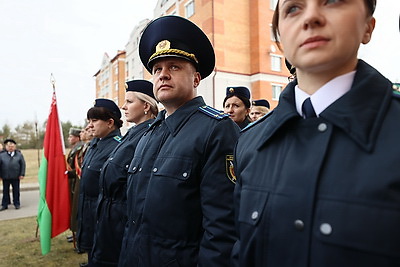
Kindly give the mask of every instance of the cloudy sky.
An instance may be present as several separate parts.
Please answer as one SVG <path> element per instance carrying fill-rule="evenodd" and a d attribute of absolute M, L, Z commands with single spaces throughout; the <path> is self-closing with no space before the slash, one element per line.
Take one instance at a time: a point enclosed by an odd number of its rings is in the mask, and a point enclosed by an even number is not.
<path fill-rule="evenodd" d="M 70 121 L 74 124 L 82 125 L 87 109 L 91 107 L 94 99 L 95 80 L 93 76 L 99 69 L 105 52 L 112 58 L 118 50 L 124 49 L 131 32 L 138 22 L 146 18 L 152 18 L 157 0 L 56 0 L 0 0 L 0 128 L 6 123 L 13 127 L 28 121 L 38 120 L 41 125 L 47 118 L 51 101 L 52 87 L 49 79 L 52 72 L 55 78 L 60 118 L 63 122 Z M 399 22 L 400 0 L 380 0 L 376 11 L 377 23 L 372 42 L 360 50 L 360 56 L 366 60 L 393 81 L 400 82 L 400 73 L 399 69 L 400 55 L 399 49 L 400 45 Z"/>

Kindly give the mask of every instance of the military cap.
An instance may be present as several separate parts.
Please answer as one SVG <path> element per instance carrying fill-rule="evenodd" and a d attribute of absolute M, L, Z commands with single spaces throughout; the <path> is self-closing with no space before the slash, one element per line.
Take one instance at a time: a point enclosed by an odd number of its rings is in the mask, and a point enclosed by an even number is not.
<path fill-rule="evenodd" d="M 69 135 L 71 135 L 79 137 L 80 135 L 81 129 L 75 128 L 70 128 L 69 131 Z"/>
<path fill-rule="evenodd" d="M 170 15 L 158 18 L 149 23 L 142 34 L 139 45 L 139 53 L 142 63 L 150 73 L 155 60 L 160 58 L 169 57 L 176 57 L 185 59 L 193 63 L 200 74 L 202 79 L 207 77 L 213 71 L 215 64 L 215 57 L 214 50 L 209 40 L 205 34 L 200 28 L 190 21 L 184 18 L 177 16 Z"/>
<path fill-rule="evenodd" d="M 147 95 L 155 99 L 155 97 L 153 93 L 153 84 L 150 82 L 146 80 L 131 80 L 126 83 L 126 92 L 131 91 L 135 92 L 139 92 Z"/>
<path fill-rule="evenodd" d="M 269 110 L 270 106 L 270 105 L 268 101 L 264 99 L 259 99 L 261 100 L 256 100 L 252 101 L 252 105 L 255 106 L 263 106 L 268 108 Z"/>
<path fill-rule="evenodd" d="M 94 107 L 102 107 L 107 109 L 110 111 L 119 118 L 121 118 L 121 113 L 119 108 L 115 103 L 114 101 L 107 99 L 101 98 L 99 98 L 95 100 Z"/>
<path fill-rule="evenodd" d="M 4 144 L 6 144 L 10 142 L 16 144 L 16 141 L 12 139 L 5 139 L 4 142 Z"/>
<path fill-rule="evenodd" d="M 247 99 L 250 99 L 250 90 L 246 87 L 241 86 L 239 87 L 227 87 L 226 92 L 226 96 L 239 96 L 243 97 Z"/>

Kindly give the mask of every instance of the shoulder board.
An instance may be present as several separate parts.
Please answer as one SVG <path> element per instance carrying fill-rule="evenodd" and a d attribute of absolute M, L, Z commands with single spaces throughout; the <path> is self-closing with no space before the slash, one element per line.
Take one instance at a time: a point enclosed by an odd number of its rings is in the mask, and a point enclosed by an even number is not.
<path fill-rule="evenodd" d="M 240 131 L 243 132 L 262 122 L 263 121 L 273 113 L 273 110 L 271 111 L 259 119 L 249 124 L 244 128 Z"/>
<path fill-rule="evenodd" d="M 201 112 L 215 119 L 220 120 L 226 117 L 229 117 L 229 115 L 221 111 L 207 105 L 197 108 L 201 111 Z"/>
<path fill-rule="evenodd" d="M 117 135 L 118 136 L 114 136 L 113 139 L 120 143 L 121 141 L 121 137 Z"/>
<path fill-rule="evenodd" d="M 393 89 L 392 94 L 395 98 L 399 98 L 400 100 L 400 91 L 396 90 L 394 90 Z"/>

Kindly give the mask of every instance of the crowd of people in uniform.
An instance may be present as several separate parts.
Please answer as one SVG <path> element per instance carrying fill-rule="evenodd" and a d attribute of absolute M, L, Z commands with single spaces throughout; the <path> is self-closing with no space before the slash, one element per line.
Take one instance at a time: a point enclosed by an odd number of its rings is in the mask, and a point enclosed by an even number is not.
<path fill-rule="evenodd" d="M 150 22 L 144 30 L 139 43 L 139 55 L 144 66 L 152 75 L 152 82 L 137 80 L 127 82 L 123 111 L 127 121 L 135 124 L 123 137 L 120 131 L 122 125 L 120 108 L 111 100 L 97 99 L 87 113 L 88 126 L 80 132 L 82 142 L 76 142 L 68 157 L 71 200 L 78 205 L 70 220 L 77 253 L 88 253 L 88 261 L 80 266 L 270 266 L 399 266 L 400 178 L 396 166 L 400 153 L 395 145 L 399 135 L 400 96 L 392 91 L 392 83 L 371 66 L 356 57 L 359 45 L 369 43 L 375 25 L 374 12 L 376 0 L 329 1 L 298 0 L 278 2 L 272 22 L 273 31 L 282 48 L 293 79 L 281 94 L 277 107 L 270 111 L 270 105 L 266 99 L 251 100 L 250 90 L 243 86 L 227 87 L 222 112 L 207 105 L 201 96 L 197 96 L 196 89 L 203 79 L 211 74 L 215 66 L 214 49 L 204 32 L 189 20 L 176 16 L 164 16 Z M 82 139 L 85 132 L 94 139 Z M 70 135 L 77 136 L 79 131 L 72 129 Z"/>

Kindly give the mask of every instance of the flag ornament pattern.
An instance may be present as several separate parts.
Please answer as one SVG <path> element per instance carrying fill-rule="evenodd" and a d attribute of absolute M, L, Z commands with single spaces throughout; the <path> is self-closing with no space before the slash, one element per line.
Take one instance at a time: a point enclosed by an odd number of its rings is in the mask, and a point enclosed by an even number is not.
<path fill-rule="evenodd" d="M 40 195 L 37 220 L 39 225 L 41 250 L 43 255 L 47 254 L 51 248 L 51 239 L 67 230 L 70 225 L 70 201 L 69 188 L 64 147 L 63 137 L 59 120 L 57 108 L 57 104 L 54 83 L 53 84 L 53 92 L 52 101 L 44 138 L 43 150 L 43 154 L 38 174 Z"/>

